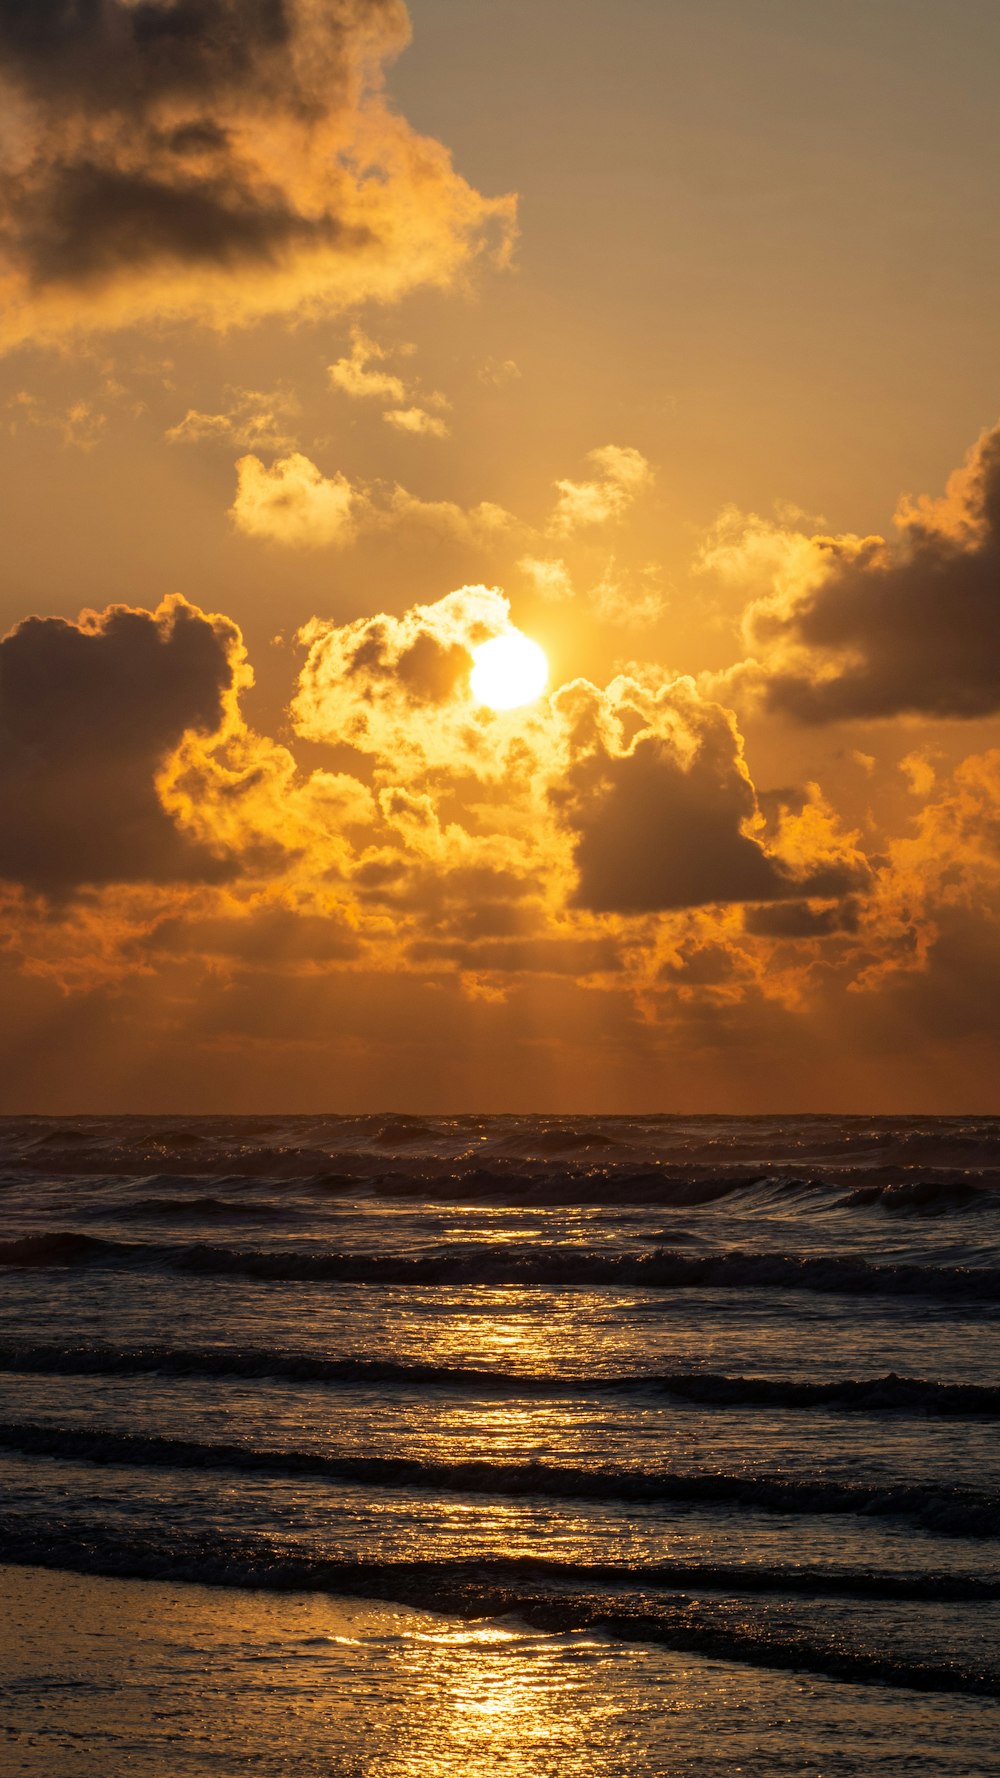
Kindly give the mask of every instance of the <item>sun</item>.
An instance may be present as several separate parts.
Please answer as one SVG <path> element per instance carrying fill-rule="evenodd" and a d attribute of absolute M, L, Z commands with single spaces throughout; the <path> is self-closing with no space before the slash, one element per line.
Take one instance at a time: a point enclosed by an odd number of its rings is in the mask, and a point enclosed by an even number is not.
<path fill-rule="evenodd" d="M 545 689 L 549 674 L 548 661 L 540 645 L 520 632 L 515 630 L 487 641 L 473 650 L 473 668 L 470 680 L 471 693 L 476 701 L 498 711 L 509 710 L 534 702 Z"/>

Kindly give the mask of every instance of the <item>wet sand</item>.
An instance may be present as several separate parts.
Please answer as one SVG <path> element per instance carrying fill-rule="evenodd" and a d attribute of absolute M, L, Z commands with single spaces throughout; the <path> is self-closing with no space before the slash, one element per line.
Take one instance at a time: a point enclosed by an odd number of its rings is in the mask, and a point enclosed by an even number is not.
<path fill-rule="evenodd" d="M 221 1778 L 500 1778 L 644 1778 L 648 1775 L 844 1778 L 877 1768 L 881 1778 L 900 1778 L 922 1759 L 937 1773 L 970 1778 L 993 1770 L 997 1706 L 985 1700 L 926 1697 L 841 1685 L 795 1674 L 767 1673 L 641 1646 L 621 1648 L 597 1635 L 545 1636 L 509 1620 L 471 1623 L 365 1601 L 72 1575 L 35 1568 L 0 1567 L 0 1766 L 5 1778 L 189 1778 L 210 1773 Z"/>

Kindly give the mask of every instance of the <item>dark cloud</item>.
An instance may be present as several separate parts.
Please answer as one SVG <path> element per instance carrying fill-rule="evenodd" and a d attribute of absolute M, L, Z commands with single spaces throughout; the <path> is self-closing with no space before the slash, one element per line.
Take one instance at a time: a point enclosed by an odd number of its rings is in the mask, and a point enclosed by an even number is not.
<path fill-rule="evenodd" d="M 240 917 L 222 916 L 199 918 L 170 915 L 160 920 L 134 947 L 139 954 L 163 953 L 169 956 L 222 959 L 280 971 L 290 970 L 301 964 L 329 964 L 354 959 L 360 950 L 356 932 L 339 917 L 323 917 L 293 908 L 274 908 Z"/>
<path fill-rule="evenodd" d="M 409 699 L 419 703 L 442 703 L 453 696 L 458 686 L 469 678 L 473 664 L 471 653 L 459 643 L 444 643 L 428 628 L 415 627 L 414 639 L 401 649 L 398 640 L 385 620 L 377 618 L 362 623 L 362 638 L 350 652 L 347 668 L 348 677 L 369 677 L 383 682 L 398 681 Z"/>
<path fill-rule="evenodd" d="M 131 5 L 115 0 L 0 0 L 0 50 L 25 83 L 40 94 L 70 94 L 79 108 L 102 112 L 110 106 L 141 112 L 153 99 L 211 96 L 250 83 L 260 90 L 276 90 L 279 80 L 286 81 L 291 98 L 303 102 L 292 53 L 296 9 L 292 0 L 153 0 Z M 375 4 L 370 10 L 399 10 Z"/>
<path fill-rule="evenodd" d="M 227 870 L 220 858 L 182 836 L 161 806 L 154 783 L 158 768 L 188 730 L 211 735 L 221 726 L 240 648 L 239 631 L 225 619 L 210 618 L 177 597 L 154 613 L 118 606 L 73 623 L 57 618 L 29 618 L 0 641 L 0 876 L 57 896 L 85 884 L 219 880 Z"/>
<path fill-rule="evenodd" d="M 782 604 L 764 601 L 751 625 L 767 671 L 765 693 L 768 706 L 808 723 L 918 713 L 934 717 L 968 719 L 989 715 L 1000 709 L 1000 426 L 983 434 L 943 502 L 921 502 L 904 512 L 905 541 L 895 549 L 874 538 L 854 549 L 829 543 L 830 569 L 818 586 Z M 809 653 L 784 665 L 781 657 L 788 643 Z"/>
<path fill-rule="evenodd" d="M 689 759 L 657 735 L 640 738 L 628 754 L 615 758 L 600 749 L 571 767 L 566 784 L 553 795 L 563 819 L 576 833 L 575 857 L 579 878 L 573 904 L 593 910 L 634 914 L 719 903 L 764 902 L 806 895 L 831 896 L 844 893 L 856 880 L 856 867 L 835 862 L 799 876 L 743 829 L 758 812 L 753 785 L 740 766 L 733 732 L 722 710 L 705 705 L 697 747 Z"/>
<path fill-rule="evenodd" d="M 665 962 L 658 972 L 658 980 L 686 987 L 716 987 L 730 983 L 737 971 L 733 953 L 723 945 L 710 943 L 699 946 L 679 957 Z"/>
<path fill-rule="evenodd" d="M 400 655 L 394 670 L 412 698 L 422 702 L 441 703 L 452 697 L 460 684 L 468 679 L 473 663 L 469 651 L 459 644 L 444 645 L 428 630 L 419 634 L 413 644 Z"/>
<path fill-rule="evenodd" d="M 744 913 L 744 928 L 752 935 L 780 939 L 806 939 L 823 937 L 838 933 L 852 933 L 858 929 L 859 912 L 856 902 L 849 898 L 842 903 L 831 907 L 814 908 L 808 901 L 793 901 L 749 908 Z"/>
<path fill-rule="evenodd" d="M 0 268 L 7 312 L 1 336 L 9 342 L 91 326 L 116 326 L 163 313 L 227 324 L 269 312 L 342 306 L 368 295 L 393 296 L 417 282 L 446 282 L 477 247 L 494 216 L 507 234 L 514 218 L 511 203 L 488 204 L 455 175 L 446 154 L 432 141 L 416 166 L 416 138 L 380 97 L 380 65 L 409 40 L 408 14 L 400 0 L 0 0 L 0 99 L 15 122 L 0 151 Z"/>
<path fill-rule="evenodd" d="M 447 963 L 465 971 L 494 974 L 551 974 L 579 978 L 594 974 L 614 973 L 622 969 L 620 950 L 614 938 L 583 939 L 552 937 L 542 937 L 537 939 L 517 940 L 496 939 L 472 942 L 437 940 L 416 940 L 409 948 L 409 956 L 416 964 Z"/>
<path fill-rule="evenodd" d="M 192 266 L 236 267 L 250 261 L 277 263 L 284 251 L 300 241 L 334 241 L 345 233 L 335 218 L 303 219 L 290 212 L 278 194 L 251 193 L 233 177 L 189 177 L 179 171 L 167 181 L 153 173 L 85 163 L 51 169 L 44 205 L 40 209 L 30 188 L 12 201 L 11 212 L 33 284 L 84 284 L 105 280 L 120 267 L 183 261 Z M 355 244 L 362 243 L 367 232 L 354 230 Z"/>

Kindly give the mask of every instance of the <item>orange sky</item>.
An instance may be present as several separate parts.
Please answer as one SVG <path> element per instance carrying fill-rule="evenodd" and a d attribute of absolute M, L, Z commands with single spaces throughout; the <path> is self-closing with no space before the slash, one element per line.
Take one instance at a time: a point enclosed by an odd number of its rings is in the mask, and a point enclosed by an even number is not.
<path fill-rule="evenodd" d="M 1000 18 L 981 0 L 844 0 L 834 9 L 788 0 L 490 0 L 109 0 L 102 6 L 0 0 L 0 437 L 5 537 L 0 582 L 1 1107 L 6 1110 L 996 1110 L 1000 995 L 1000 507 L 995 88 Z M 545 695 L 505 712 L 478 701 L 474 651 L 518 631 L 543 644 L 551 669 Z"/>

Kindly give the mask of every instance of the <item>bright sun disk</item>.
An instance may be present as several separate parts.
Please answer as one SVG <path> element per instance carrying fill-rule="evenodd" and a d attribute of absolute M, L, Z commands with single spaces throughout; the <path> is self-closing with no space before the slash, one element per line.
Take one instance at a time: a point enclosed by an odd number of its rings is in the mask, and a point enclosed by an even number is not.
<path fill-rule="evenodd" d="M 470 679 L 471 692 L 476 701 L 498 711 L 513 709 L 535 701 L 544 690 L 548 679 L 548 661 L 540 645 L 519 631 L 513 631 L 489 640 L 473 650 L 473 668 Z"/>

